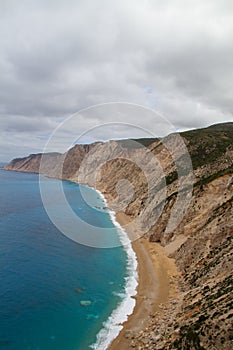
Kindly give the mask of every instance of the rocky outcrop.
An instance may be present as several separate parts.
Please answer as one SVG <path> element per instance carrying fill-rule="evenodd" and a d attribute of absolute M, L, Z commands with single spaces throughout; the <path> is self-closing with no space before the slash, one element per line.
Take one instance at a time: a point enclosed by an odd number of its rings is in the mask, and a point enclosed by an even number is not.
<path fill-rule="evenodd" d="M 232 328 L 232 249 L 233 213 L 233 123 L 215 125 L 205 129 L 195 130 L 182 133 L 182 138 L 175 134 L 169 136 L 162 140 L 155 139 L 143 140 L 113 141 L 85 146 L 81 145 L 75 146 L 64 155 L 58 154 L 45 155 L 42 172 L 48 175 L 78 181 L 95 187 L 103 192 L 112 208 L 117 211 L 124 211 L 131 219 L 136 221 L 140 228 L 151 242 L 158 242 L 167 249 L 169 256 L 174 258 L 181 274 L 179 281 L 181 299 L 172 302 L 164 308 L 164 318 L 159 320 L 156 315 L 152 315 L 145 330 L 138 334 L 133 335 L 133 349 L 231 349 L 233 337 Z M 13 160 L 6 168 L 12 170 L 39 172 L 40 168 L 41 155 L 32 155 L 26 158 Z"/>

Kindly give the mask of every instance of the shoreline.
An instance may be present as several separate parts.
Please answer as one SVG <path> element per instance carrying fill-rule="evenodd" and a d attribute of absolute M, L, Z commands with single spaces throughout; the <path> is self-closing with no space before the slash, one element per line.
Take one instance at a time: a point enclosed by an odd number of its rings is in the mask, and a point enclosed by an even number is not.
<path fill-rule="evenodd" d="M 108 202 L 103 193 L 95 188 L 85 185 L 93 190 L 98 193 L 103 202 L 111 220 L 117 232 L 119 239 L 119 244 L 123 249 L 127 256 L 127 273 L 128 275 L 125 281 L 124 293 L 120 303 L 119 303 L 115 309 L 113 309 L 111 314 L 108 318 L 103 324 L 103 328 L 97 333 L 96 337 L 97 341 L 90 346 L 93 349 L 99 350 L 103 349 L 107 350 L 111 344 L 119 335 L 123 327 L 122 325 L 127 321 L 130 315 L 132 315 L 136 304 L 136 299 L 138 283 L 138 265 L 137 256 L 131 242 L 128 234 L 117 218 L 117 214 L 112 210 L 108 206 Z"/>
<path fill-rule="evenodd" d="M 158 317 L 163 316 L 163 310 L 170 307 L 171 300 L 178 298 L 178 289 L 177 276 L 179 275 L 174 260 L 168 257 L 164 248 L 158 243 L 149 242 L 147 238 L 142 237 L 133 242 L 132 243 L 132 247 L 136 254 L 138 262 L 138 273 L 139 277 L 137 289 L 137 293 L 135 297 L 136 303 L 132 314 L 128 316 L 128 320 L 122 323 L 123 328 L 115 339 L 111 343 L 106 350 L 110 350 L 129 349 L 134 342 L 134 333 L 138 334 L 146 329 L 152 319 L 156 316 Z M 123 213 L 117 213 L 116 219 L 124 230 L 129 234 L 124 226 L 130 223 L 129 218 Z M 133 224 L 131 229 L 139 231 Z"/>

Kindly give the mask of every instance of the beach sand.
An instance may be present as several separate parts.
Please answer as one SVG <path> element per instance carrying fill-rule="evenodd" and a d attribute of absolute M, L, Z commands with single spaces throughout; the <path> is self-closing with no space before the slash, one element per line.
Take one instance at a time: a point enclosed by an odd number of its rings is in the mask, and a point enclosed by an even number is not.
<path fill-rule="evenodd" d="M 133 248 L 137 256 L 138 262 L 139 284 L 137 289 L 136 304 L 133 314 L 129 316 L 127 321 L 123 325 L 123 329 L 115 340 L 111 344 L 108 349 L 111 350 L 125 350 L 130 348 L 131 339 L 126 334 L 130 332 L 139 332 L 147 327 L 151 315 L 155 313 L 162 313 L 163 307 L 167 305 L 172 298 L 176 298 L 178 291 L 177 284 L 173 281 L 178 274 L 176 266 L 173 259 L 167 257 L 165 249 L 157 243 L 149 242 L 148 239 L 142 237 L 136 240 L 132 244 Z M 125 227 L 125 225 L 129 224 L 129 218 L 123 213 L 118 213 L 115 218 L 127 232 L 130 230 Z M 131 230 L 137 230 L 139 229 L 132 224 Z M 140 231 L 136 233 L 140 235 Z"/>

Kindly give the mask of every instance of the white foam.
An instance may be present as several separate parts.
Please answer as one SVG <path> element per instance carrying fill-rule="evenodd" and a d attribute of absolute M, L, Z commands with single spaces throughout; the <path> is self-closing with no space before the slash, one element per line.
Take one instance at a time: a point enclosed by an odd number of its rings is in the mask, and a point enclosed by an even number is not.
<path fill-rule="evenodd" d="M 137 259 L 136 255 L 134 251 L 130 240 L 126 232 L 116 220 L 115 213 L 109 210 L 110 217 L 114 225 L 117 229 L 120 241 L 124 248 L 127 254 L 127 276 L 125 279 L 125 284 L 124 293 L 120 295 L 122 299 L 118 306 L 112 313 L 106 322 L 103 323 L 103 327 L 97 335 L 96 343 L 89 347 L 95 350 L 106 350 L 112 342 L 118 335 L 123 328 L 122 324 L 128 319 L 128 316 L 132 314 L 136 303 L 135 299 L 131 298 L 137 294 L 138 278 L 137 265 L 138 267 Z M 103 200 L 107 207 L 106 200 L 101 192 L 97 191 Z"/>

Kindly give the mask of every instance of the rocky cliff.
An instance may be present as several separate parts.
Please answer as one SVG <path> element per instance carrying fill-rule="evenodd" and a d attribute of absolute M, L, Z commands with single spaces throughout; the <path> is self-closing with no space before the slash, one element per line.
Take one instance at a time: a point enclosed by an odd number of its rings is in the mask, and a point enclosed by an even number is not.
<path fill-rule="evenodd" d="M 162 139 L 114 141 L 84 146 L 79 144 L 64 154 L 31 155 L 25 158 L 13 160 L 5 169 L 21 171 L 42 172 L 50 176 L 74 180 L 93 186 L 102 191 L 107 198 L 110 207 L 117 211 L 123 211 L 129 216 L 130 220 L 134 220 L 151 242 L 158 242 L 167 249 L 169 256 L 174 258 L 180 272 L 179 286 L 181 298 L 174 303 L 172 310 L 167 310 L 167 317 L 160 323 L 152 314 L 147 328 L 139 334 L 133 334 L 133 348 L 143 349 L 232 349 L 233 344 L 232 319 L 232 246 L 233 218 L 233 123 L 226 123 L 212 126 L 208 128 L 184 132 L 181 136 L 174 134 Z"/>

